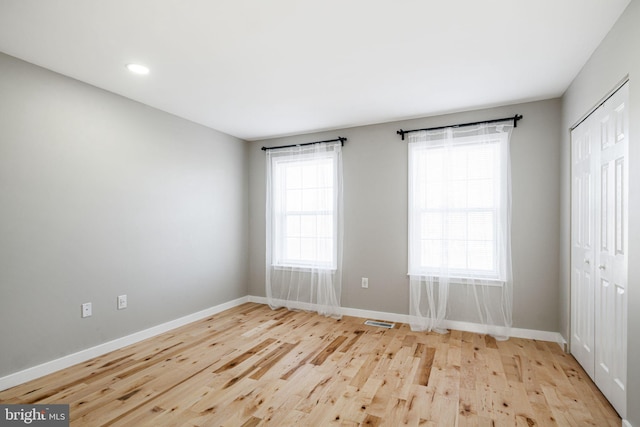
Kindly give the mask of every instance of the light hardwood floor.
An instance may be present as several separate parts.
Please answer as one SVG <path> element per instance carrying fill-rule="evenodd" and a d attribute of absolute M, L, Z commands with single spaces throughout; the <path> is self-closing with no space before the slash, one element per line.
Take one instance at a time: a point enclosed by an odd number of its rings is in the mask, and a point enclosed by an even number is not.
<path fill-rule="evenodd" d="M 304 312 L 274 311 L 263 305 L 248 303 L 186 326 L 0 393 L 0 403 L 70 403 L 71 426 L 300 426 L 355 425 L 423 426 L 621 426 L 621 420 L 574 359 L 563 353 L 556 343 L 519 339 L 497 342 L 489 336 L 457 331 L 444 335 L 411 331 L 405 323 L 389 330 L 366 326 L 361 318 L 345 317 L 339 321 Z"/>

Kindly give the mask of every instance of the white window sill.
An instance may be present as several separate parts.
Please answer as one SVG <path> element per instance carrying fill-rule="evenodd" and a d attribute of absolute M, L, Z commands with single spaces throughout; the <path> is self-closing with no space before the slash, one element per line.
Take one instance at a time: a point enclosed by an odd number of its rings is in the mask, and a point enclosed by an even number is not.
<path fill-rule="evenodd" d="M 498 279 L 492 278 L 471 278 L 449 277 L 449 284 L 460 285 L 490 286 L 495 287 L 503 287 L 506 281 Z M 414 276 L 419 277 L 423 280 L 428 280 L 428 278 L 432 278 L 437 280 L 441 277 L 435 275 L 423 274 L 418 274 L 408 273 L 407 276 Z"/>
<path fill-rule="evenodd" d="M 325 271 L 333 273 L 337 270 L 336 267 L 313 266 L 303 265 L 272 265 L 272 268 L 276 270 L 289 271 L 309 272 L 316 271 Z"/>

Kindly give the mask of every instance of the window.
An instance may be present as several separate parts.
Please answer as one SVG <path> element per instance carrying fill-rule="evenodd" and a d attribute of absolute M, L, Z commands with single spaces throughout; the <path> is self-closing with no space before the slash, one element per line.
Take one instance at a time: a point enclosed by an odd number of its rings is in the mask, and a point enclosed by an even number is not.
<path fill-rule="evenodd" d="M 342 144 L 347 138 L 338 138 L 334 140 L 277 147 L 266 149 L 266 207 L 265 288 L 268 304 L 273 308 L 281 307 L 316 311 L 320 314 L 337 318 L 341 317 L 340 301 L 342 284 L 342 238 L 343 234 L 342 181 Z"/>
<path fill-rule="evenodd" d="M 409 239 L 410 243 L 409 274 L 438 277 L 444 276 L 456 279 L 482 279 L 502 282 L 506 280 L 505 255 L 507 200 L 507 172 L 505 155 L 509 137 L 505 132 L 487 135 L 457 136 L 447 139 L 424 140 L 409 144 Z"/>
<path fill-rule="evenodd" d="M 336 187 L 337 159 L 334 150 L 319 153 L 303 154 L 272 158 L 273 235 L 272 260 L 274 266 L 292 267 L 336 269 L 337 259 L 337 218 Z"/>

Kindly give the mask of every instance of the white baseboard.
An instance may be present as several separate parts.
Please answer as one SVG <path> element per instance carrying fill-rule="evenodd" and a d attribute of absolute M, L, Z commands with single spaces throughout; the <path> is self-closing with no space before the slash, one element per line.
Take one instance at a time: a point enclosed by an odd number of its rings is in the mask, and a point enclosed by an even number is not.
<path fill-rule="evenodd" d="M 104 343 L 24 370 L 0 378 L 0 391 L 1 391 L 85 361 L 163 333 L 240 305 L 249 301 L 249 297 L 245 296 L 171 321 Z"/>
<path fill-rule="evenodd" d="M 382 320 L 390 322 L 408 323 L 408 317 L 407 315 L 392 313 L 367 310 L 345 307 L 341 307 L 341 313 L 344 315 L 377 320 Z M 252 302 L 262 304 L 268 304 L 267 297 L 249 296 L 249 302 Z M 304 303 L 292 303 L 297 308 L 310 310 L 314 310 L 315 306 L 314 304 Z M 280 300 L 276 300 L 277 303 Z"/>
<path fill-rule="evenodd" d="M 509 336 L 517 338 L 522 338 L 542 341 L 555 342 L 563 349 L 564 340 L 560 333 L 554 332 L 528 329 L 516 328 L 509 328 Z M 483 333 L 487 333 L 487 326 L 480 324 L 470 322 L 450 321 L 446 321 L 444 326 L 450 329 L 454 329 L 468 332 Z M 500 332 L 494 332 L 500 335 Z M 493 331 L 489 331 L 490 333 L 494 333 Z"/>
<path fill-rule="evenodd" d="M 374 311 L 346 307 L 342 307 L 341 311 L 343 315 L 392 322 L 405 323 L 409 323 L 410 316 L 402 314 Z M 558 343 L 561 348 L 564 348 L 565 341 L 561 334 L 557 332 L 542 331 L 538 330 L 515 328 L 510 328 L 510 336 L 518 338 L 524 338 Z M 445 321 L 444 327 L 467 332 L 482 333 L 487 333 L 487 326 L 480 324 L 470 322 L 452 321 Z M 249 296 L 249 302 L 267 304 L 267 298 L 254 296 Z"/>
<path fill-rule="evenodd" d="M 0 378 L 0 391 L 26 382 L 74 365 L 141 341 L 187 324 L 248 302 L 267 304 L 266 297 L 246 296 L 156 326 L 83 350 Z M 409 323 L 409 315 L 343 307 L 341 311 L 343 315 L 371 319 L 402 323 Z M 560 333 L 516 328 L 511 328 L 510 335 L 514 337 L 556 342 L 562 347 L 565 342 Z M 486 326 L 469 322 L 448 321 L 444 326 L 448 328 L 470 332 L 486 333 Z M 623 421 L 623 427 L 632 427 L 627 421 Z"/>
<path fill-rule="evenodd" d="M 360 309 L 346 307 L 342 307 L 342 314 L 344 315 L 369 319 L 386 321 L 388 322 L 409 323 L 409 317 L 408 315 L 376 311 Z"/>
<path fill-rule="evenodd" d="M 622 427 L 633 427 L 630 422 L 624 419 L 622 421 Z"/>

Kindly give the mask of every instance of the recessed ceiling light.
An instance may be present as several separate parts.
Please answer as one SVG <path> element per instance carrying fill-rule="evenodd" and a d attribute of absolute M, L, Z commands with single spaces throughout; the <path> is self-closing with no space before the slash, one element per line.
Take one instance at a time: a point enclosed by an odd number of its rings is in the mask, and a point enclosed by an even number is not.
<path fill-rule="evenodd" d="M 143 65 L 132 63 L 126 65 L 127 69 L 132 72 L 138 74 L 145 75 L 149 73 L 149 68 Z"/>

